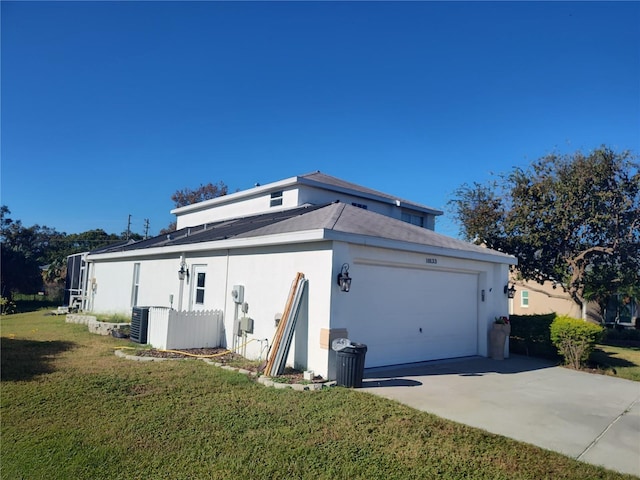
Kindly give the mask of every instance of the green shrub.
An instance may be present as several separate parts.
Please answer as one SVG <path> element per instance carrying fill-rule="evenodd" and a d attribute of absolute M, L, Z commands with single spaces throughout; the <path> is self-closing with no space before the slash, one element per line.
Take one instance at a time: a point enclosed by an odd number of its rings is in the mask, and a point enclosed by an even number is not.
<path fill-rule="evenodd" d="M 16 305 L 13 301 L 6 297 L 0 297 L 0 314 L 4 315 L 17 313 L 16 312 Z"/>
<path fill-rule="evenodd" d="M 541 315 L 510 315 L 511 332 L 510 337 L 510 353 L 553 359 L 554 360 L 558 359 L 558 353 L 551 340 L 550 335 L 550 326 L 557 315 L 554 313 Z"/>
<path fill-rule="evenodd" d="M 640 347 L 640 330 L 632 329 L 626 329 L 618 330 L 620 329 L 607 328 L 602 339 L 602 343 L 611 345 L 630 346 L 636 346 Z"/>
<path fill-rule="evenodd" d="M 563 356 L 565 364 L 578 369 L 587 361 L 597 342 L 602 338 L 604 331 L 603 327 L 578 319 L 573 318 L 566 316 L 558 316 L 552 323 L 550 329 L 550 335 L 553 343 L 557 348 L 559 353 Z"/>

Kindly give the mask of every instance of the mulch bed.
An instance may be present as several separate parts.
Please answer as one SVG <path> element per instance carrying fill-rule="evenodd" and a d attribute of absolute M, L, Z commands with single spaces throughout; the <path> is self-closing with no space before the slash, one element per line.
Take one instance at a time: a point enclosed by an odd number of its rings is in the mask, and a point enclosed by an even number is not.
<path fill-rule="evenodd" d="M 137 350 L 135 354 L 137 356 L 160 358 L 173 359 L 206 358 L 214 362 L 232 366 L 258 373 L 262 373 L 266 362 L 258 365 L 254 362 L 250 362 L 240 355 L 221 348 L 196 348 L 194 349 L 181 349 L 178 351 L 167 351 L 154 349 L 142 350 Z M 286 367 L 284 373 L 276 378 L 284 383 L 298 383 L 303 381 L 303 372 Z M 317 376 L 313 379 L 313 383 L 320 383 L 325 381 L 322 377 Z M 207 357 L 195 357 L 192 355 L 199 355 Z"/>

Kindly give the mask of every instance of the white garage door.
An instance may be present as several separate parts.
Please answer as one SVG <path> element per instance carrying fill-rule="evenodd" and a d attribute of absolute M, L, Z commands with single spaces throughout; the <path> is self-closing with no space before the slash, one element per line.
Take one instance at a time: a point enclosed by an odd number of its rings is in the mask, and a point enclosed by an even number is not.
<path fill-rule="evenodd" d="M 474 274 L 430 270 L 397 268 L 384 266 L 357 265 L 358 274 L 348 295 L 358 304 L 361 315 L 348 320 L 349 337 L 354 341 L 367 344 L 366 368 L 370 367 L 476 355 L 478 351 L 478 276 Z"/>

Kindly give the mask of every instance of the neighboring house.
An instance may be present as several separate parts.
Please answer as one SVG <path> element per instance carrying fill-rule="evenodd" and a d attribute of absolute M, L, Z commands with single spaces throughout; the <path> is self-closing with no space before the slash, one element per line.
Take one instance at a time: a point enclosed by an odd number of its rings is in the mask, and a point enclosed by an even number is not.
<path fill-rule="evenodd" d="M 556 313 L 559 315 L 566 315 L 576 318 L 583 318 L 582 310 L 560 286 L 556 286 L 551 282 L 547 281 L 543 285 L 534 281 L 514 280 L 512 278 L 511 283 L 515 287 L 516 291 L 513 298 L 509 300 L 509 313 L 517 315 L 526 315 Z M 597 304 L 592 304 L 587 310 L 587 318 L 591 318 L 595 319 L 599 314 Z"/>
<path fill-rule="evenodd" d="M 615 325 L 628 328 L 635 326 L 639 309 L 637 301 L 625 295 L 615 295 L 611 297 L 604 311 L 600 307 L 596 302 L 588 302 L 583 309 L 559 286 L 554 287 L 552 282 L 547 281 L 542 284 L 532 281 L 517 280 L 512 277 L 510 282 L 515 288 L 515 297 L 509 300 L 509 314 L 526 315 L 554 313 L 561 315 L 567 315 L 574 318 L 581 318 L 598 323 L 604 323 L 610 326 Z"/>
<path fill-rule="evenodd" d="M 509 266 L 517 263 L 514 257 L 433 232 L 435 217 L 443 212 L 315 172 L 173 210 L 179 230 L 168 235 L 89 253 L 84 259 L 83 306 L 87 311 L 130 313 L 133 306 L 169 306 L 182 310 L 218 310 L 223 313 L 225 345 L 237 345 L 234 329 L 240 311 L 231 296 L 235 286 L 242 285 L 247 312 L 254 322 L 245 354 L 250 358 L 257 358 L 265 353 L 265 340 L 271 342 L 276 328 L 276 319 L 283 313 L 292 281 L 300 271 L 309 282 L 301 306 L 289 363 L 328 378 L 335 378 L 335 353 L 330 349 L 331 340 L 341 336 L 367 345 L 366 366 L 371 367 L 488 354 L 487 338 L 494 317 L 507 314 L 507 286 Z M 352 280 L 349 292 L 342 291 L 337 282 L 338 275 L 346 270 Z"/>

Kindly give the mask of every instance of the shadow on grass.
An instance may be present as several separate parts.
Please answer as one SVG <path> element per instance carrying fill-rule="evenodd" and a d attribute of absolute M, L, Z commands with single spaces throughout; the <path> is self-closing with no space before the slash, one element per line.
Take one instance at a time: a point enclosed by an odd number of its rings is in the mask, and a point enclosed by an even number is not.
<path fill-rule="evenodd" d="M 590 354 L 589 362 L 597 366 L 617 368 L 615 367 L 636 367 L 640 365 L 632 362 L 626 359 L 618 357 L 618 354 L 614 352 L 607 352 L 597 348 Z M 640 350 L 640 349 L 634 348 L 631 350 Z"/>
<path fill-rule="evenodd" d="M 2 381 L 13 381 L 30 380 L 39 375 L 50 373 L 54 371 L 51 362 L 54 356 L 71 349 L 75 346 L 75 343 L 66 341 L 40 341 L 17 339 L 2 337 L 0 345 L 0 358 L 1 366 L 0 377 Z"/>

